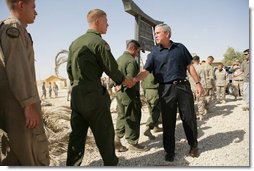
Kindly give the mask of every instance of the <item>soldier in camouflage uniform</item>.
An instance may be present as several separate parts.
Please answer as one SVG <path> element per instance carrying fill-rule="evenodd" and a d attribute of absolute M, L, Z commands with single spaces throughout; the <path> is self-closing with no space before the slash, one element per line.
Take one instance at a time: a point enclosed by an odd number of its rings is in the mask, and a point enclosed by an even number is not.
<path fill-rule="evenodd" d="M 141 109 L 141 105 L 139 89 L 139 84 L 135 84 L 131 89 L 123 85 L 120 90 L 116 92 L 117 106 L 117 111 L 118 115 L 116 123 L 116 145 L 119 151 L 126 151 L 125 147 L 121 145 L 120 139 L 125 136 L 125 138 L 129 144 L 129 149 L 135 151 L 146 151 L 147 147 L 139 144 L 138 142 L 140 135 L 140 131 Z M 132 40 L 127 43 L 127 50 L 117 60 L 119 70 L 123 73 L 126 78 L 132 78 L 138 74 L 139 70 L 139 66 L 135 58 L 138 54 L 140 50 L 140 45 L 136 40 Z"/>
<path fill-rule="evenodd" d="M 204 118 L 207 113 L 206 107 L 205 105 L 206 103 L 205 94 L 201 94 L 200 96 L 196 96 L 196 88 L 195 90 L 196 85 L 194 80 L 193 79 L 190 75 L 188 71 L 187 74 L 187 75 L 191 85 L 191 89 L 193 93 L 193 95 L 197 105 L 197 110 L 198 110 L 197 114 L 197 118 L 201 120 Z M 205 85 L 205 74 L 203 69 L 201 65 L 200 64 L 200 57 L 198 56 L 194 56 L 193 59 L 193 65 L 196 71 L 199 78 L 200 82 L 202 86 Z"/>
<path fill-rule="evenodd" d="M 72 130 L 69 136 L 69 141 L 67 153 L 67 160 L 66 164 L 69 166 L 76 166 L 81 165 L 84 154 L 84 150 L 88 128 L 90 127 L 94 135 L 95 141 L 103 160 L 105 166 L 114 166 L 118 164 L 118 159 L 115 153 L 114 136 L 114 129 L 110 111 L 110 98 L 106 88 L 102 86 L 101 81 L 102 72 L 104 72 L 114 80 L 117 85 L 124 84 L 130 87 L 132 86 L 131 80 L 125 79 L 125 76 L 118 70 L 118 66 L 115 59 L 112 54 L 109 45 L 102 39 L 101 34 L 105 34 L 108 26 L 106 13 L 99 9 L 95 9 L 88 12 L 87 17 L 89 28 L 85 34 L 73 41 L 69 49 L 69 53 L 67 65 L 67 71 L 72 86 L 71 99 L 71 106 L 72 110 L 71 117 L 71 126 Z"/>
<path fill-rule="evenodd" d="M 212 100 L 214 100 L 214 89 L 215 89 L 214 74 L 213 63 L 214 59 L 213 56 L 208 56 L 206 63 L 205 63 L 202 65 L 201 66 L 203 67 L 205 74 L 205 81 L 203 87 L 205 89 L 205 93 L 207 97 L 206 98 L 208 104 L 211 103 Z"/>
<path fill-rule="evenodd" d="M 35 7 L 35 0 L 6 0 L 7 4 L 10 10 L 11 16 L 5 20 L 0 22 L 0 129 L 6 132 L 9 140 L 7 145 L 6 140 L 2 144 L 0 138 L 0 149 L 6 150 L 10 146 L 10 151 L 7 152 L 4 159 L 0 157 L 0 165 L 15 166 L 36 166 L 49 165 L 49 156 L 48 141 L 45 133 L 39 95 L 36 83 L 36 77 L 35 75 L 33 42 L 31 36 L 26 30 L 27 25 L 33 23 L 37 14 Z"/>
<path fill-rule="evenodd" d="M 154 134 L 153 136 L 150 130 L 154 129 L 154 132 L 161 132 L 162 130 L 163 129 L 158 126 L 159 122 L 160 112 L 161 112 L 159 100 L 159 96 L 158 92 L 159 84 L 157 83 L 155 83 L 155 79 L 152 73 L 151 73 L 141 82 L 147 102 L 149 112 L 149 116 L 146 123 L 146 129 L 144 133 L 145 136 L 148 136 L 149 139 L 154 140 L 155 138 Z"/>
<path fill-rule="evenodd" d="M 241 70 L 244 74 L 244 78 L 243 91 L 243 98 L 245 102 L 245 105 L 242 107 L 243 111 L 249 110 L 249 92 L 250 94 L 249 90 L 250 74 L 250 51 L 251 50 L 247 49 L 245 50 L 244 51 L 245 59 L 242 63 L 241 66 Z"/>
<path fill-rule="evenodd" d="M 231 70 L 233 73 L 232 83 L 235 89 L 234 94 L 235 99 L 238 99 L 236 98 L 243 95 L 243 85 L 244 75 L 242 71 L 241 72 L 240 63 L 241 62 L 237 61 L 233 64 L 232 70 Z"/>
<path fill-rule="evenodd" d="M 221 64 L 218 64 L 218 68 L 215 72 L 216 89 L 217 100 L 218 104 L 221 100 L 223 104 L 224 102 L 225 104 L 225 95 L 226 83 L 227 73 L 223 68 L 223 64 L 219 63 Z"/>

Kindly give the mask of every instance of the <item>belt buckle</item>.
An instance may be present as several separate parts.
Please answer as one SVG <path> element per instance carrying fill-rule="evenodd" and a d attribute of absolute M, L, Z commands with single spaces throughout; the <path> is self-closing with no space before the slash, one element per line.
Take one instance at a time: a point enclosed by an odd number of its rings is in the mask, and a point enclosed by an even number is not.
<path fill-rule="evenodd" d="M 179 82 L 177 81 L 173 81 L 173 84 L 177 84 Z"/>

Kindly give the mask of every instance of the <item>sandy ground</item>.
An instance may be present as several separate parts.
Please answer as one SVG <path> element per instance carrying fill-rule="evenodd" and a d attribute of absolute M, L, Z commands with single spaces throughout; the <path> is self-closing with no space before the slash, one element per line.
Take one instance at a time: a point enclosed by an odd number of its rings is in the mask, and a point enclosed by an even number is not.
<path fill-rule="evenodd" d="M 145 125 L 148 115 L 148 111 L 146 105 L 142 106 L 141 133 L 139 142 L 143 145 L 147 145 L 150 149 L 149 151 L 140 153 L 127 151 L 122 153 L 116 152 L 116 153 L 119 158 L 119 167 L 149 167 L 147 166 L 158 167 L 168 166 L 172 167 L 205 166 L 233 166 L 246 167 L 250 166 L 250 138 L 249 134 L 250 130 L 249 125 L 249 111 L 242 111 L 243 102 L 241 97 L 235 102 L 231 96 L 227 95 L 227 102 L 224 104 L 216 104 L 211 107 L 206 119 L 198 122 L 198 136 L 200 155 L 198 158 L 193 158 L 187 155 L 189 148 L 185 138 L 181 121 L 178 117 L 176 128 L 176 151 L 175 149 L 176 154 L 174 162 L 165 162 L 164 157 L 165 153 L 163 148 L 162 139 L 162 133 L 152 133 L 156 136 L 156 140 L 149 140 L 143 133 L 145 129 Z M 65 166 L 66 158 L 66 153 L 68 141 L 68 136 L 71 130 L 69 121 L 70 115 L 69 101 L 67 101 L 67 90 L 64 89 L 59 92 L 59 96 L 56 98 L 46 99 L 42 101 L 47 134 L 50 144 L 50 148 L 51 166 Z M 90 131 L 88 140 L 85 146 L 85 154 L 81 165 L 93 167 L 103 166 L 103 162 L 94 141 L 92 133 Z M 111 106 L 112 118 L 115 125 L 117 115 L 116 110 L 116 101 L 113 99 Z M 126 142 L 124 139 L 122 143 L 127 146 Z"/>

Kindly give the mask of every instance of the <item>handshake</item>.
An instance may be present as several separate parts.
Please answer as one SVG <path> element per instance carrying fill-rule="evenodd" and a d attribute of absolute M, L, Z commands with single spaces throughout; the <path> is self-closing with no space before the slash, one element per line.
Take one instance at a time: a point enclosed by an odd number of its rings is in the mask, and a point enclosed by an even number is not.
<path fill-rule="evenodd" d="M 127 80 L 127 78 L 121 83 L 124 84 L 126 87 L 131 88 L 138 82 L 136 78 L 128 78 Z M 115 88 L 116 93 L 117 92 L 122 90 L 122 85 L 116 85 Z"/>
<path fill-rule="evenodd" d="M 123 84 L 127 86 L 129 88 L 133 87 L 139 80 L 138 81 L 135 77 L 133 78 L 127 78 L 129 79 L 126 78 L 123 82 Z"/>

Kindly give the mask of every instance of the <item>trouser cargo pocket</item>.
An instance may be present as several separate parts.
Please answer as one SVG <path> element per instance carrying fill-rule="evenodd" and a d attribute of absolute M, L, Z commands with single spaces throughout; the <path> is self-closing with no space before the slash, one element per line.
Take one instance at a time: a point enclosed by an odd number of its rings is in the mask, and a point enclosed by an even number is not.
<path fill-rule="evenodd" d="M 36 164 L 36 165 L 40 166 L 38 165 L 44 166 L 48 166 L 50 162 L 49 158 L 49 154 L 48 145 L 49 144 L 46 136 L 44 132 L 40 134 L 36 134 L 35 137 L 33 145 L 35 154 Z"/>

